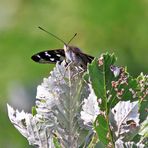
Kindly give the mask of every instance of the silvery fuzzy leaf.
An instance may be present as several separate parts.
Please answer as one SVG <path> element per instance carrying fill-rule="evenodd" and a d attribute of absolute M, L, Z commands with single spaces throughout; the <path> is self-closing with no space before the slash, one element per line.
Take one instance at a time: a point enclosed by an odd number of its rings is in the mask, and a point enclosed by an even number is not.
<path fill-rule="evenodd" d="M 57 62 L 56 66 L 49 77 L 44 79 L 42 84 L 38 86 L 37 91 L 36 109 L 38 114 L 42 115 L 42 117 L 50 123 L 51 126 L 50 127 L 59 139 L 60 144 L 64 147 L 78 147 L 83 141 L 87 135 L 86 130 L 79 126 L 79 121 L 80 119 L 78 118 L 80 113 L 82 101 L 86 98 L 87 98 L 89 94 L 89 90 L 87 84 L 82 82 L 82 74 L 83 74 L 76 66 L 76 68 L 72 65 L 71 65 L 66 68 L 65 67 L 65 63 L 62 63 L 60 66 Z M 56 127 L 55 125 L 56 122 Z"/>
<path fill-rule="evenodd" d="M 143 136 L 144 137 L 148 137 L 148 115 L 145 121 L 141 123 L 139 134 Z"/>
<path fill-rule="evenodd" d="M 141 135 L 140 142 L 146 144 L 144 145 L 148 146 L 148 117 L 145 119 L 146 120 L 142 122 L 140 126 L 140 129 L 138 134 Z"/>
<path fill-rule="evenodd" d="M 83 121 L 84 125 L 87 125 L 88 127 L 92 127 L 95 120 L 98 115 L 99 115 L 100 111 L 99 105 L 97 100 L 97 96 L 95 94 L 93 89 L 91 85 L 89 85 L 90 93 L 87 99 L 85 98 L 83 102 L 81 114 L 81 118 Z"/>
<path fill-rule="evenodd" d="M 120 139 L 119 139 L 115 141 L 115 148 L 124 148 L 123 144 L 124 142 Z"/>
<path fill-rule="evenodd" d="M 139 128 L 139 120 L 138 105 L 138 101 L 133 102 L 127 101 L 120 101 L 111 111 L 109 117 L 110 115 L 110 120 L 113 133 L 115 133 L 115 139 L 117 139 L 119 138 L 123 140 L 123 138 L 125 142 L 127 140 L 129 141 L 135 134 Z"/>
<path fill-rule="evenodd" d="M 8 111 L 8 115 L 10 120 L 18 131 L 25 137 L 26 137 L 30 145 L 34 145 L 41 148 L 48 148 L 50 144 L 51 148 L 53 148 L 54 147 L 52 139 L 51 131 L 46 131 L 47 127 L 47 125 L 46 124 L 42 124 L 43 122 L 43 120 L 41 116 L 37 114 L 34 117 L 33 115 L 29 113 L 25 113 L 24 111 L 19 112 L 18 110 L 14 110 L 11 106 L 7 104 Z"/>
<path fill-rule="evenodd" d="M 80 113 L 82 106 L 82 101 L 87 98 L 90 92 L 88 85 L 82 80 L 83 71 L 77 67 L 75 65 L 71 64 L 66 67 L 64 61 L 60 64 L 57 63 L 53 71 L 51 72 L 49 77 L 43 79 L 43 83 L 37 87 L 36 104 L 36 112 L 35 116 L 29 113 L 19 112 L 14 110 L 8 106 L 9 118 L 16 128 L 20 131 L 22 135 L 26 137 L 31 145 L 35 145 L 41 148 L 51 147 L 52 148 L 54 147 L 53 140 L 56 135 L 59 143 L 62 147 L 78 147 L 81 145 L 88 145 L 87 137 L 91 136 L 90 132 L 79 125 L 80 117 Z"/>
<path fill-rule="evenodd" d="M 144 144 L 140 143 L 135 143 L 131 141 L 132 142 L 124 142 L 120 139 L 118 139 L 115 143 L 115 148 L 144 148 L 145 147 Z"/>

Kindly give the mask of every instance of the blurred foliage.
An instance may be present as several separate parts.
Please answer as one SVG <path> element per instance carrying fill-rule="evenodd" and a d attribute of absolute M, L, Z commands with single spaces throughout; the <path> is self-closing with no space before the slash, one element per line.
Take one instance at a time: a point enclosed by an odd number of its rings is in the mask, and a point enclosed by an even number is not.
<path fill-rule="evenodd" d="M 6 102 L 10 102 L 8 101 L 10 95 L 8 92 L 9 85 L 14 82 L 19 82 L 27 88 L 31 88 L 36 89 L 37 84 L 41 81 L 44 76 L 47 76 L 52 67 L 51 65 L 40 65 L 32 62 L 30 58 L 33 53 L 47 49 L 61 48 L 63 45 L 52 37 L 37 29 L 38 25 L 44 27 L 64 40 L 68 41 L 76 31 L 78 33 L 77 37 L 71 43 L 81 48 L 85 52 L 97 57 L 101 53 L 106 51 L 111 52 L 115 52 L 115 55 L 119 58 L 118 63 L 120 65 L 127 65 L 129 72 L 136 77 L 142 70 L 145 74 L 148 70 L 148 60 L 147 56 L 148 46 L 148 8 L 148 1 L 144 0 L 128 0 L 120 1 L 116 0 L 108 1 L 96 0 L 90 1 L 86 0 L 81 1 L 75 0 L 76 1 L 60 0 L 45 0 L 41 1 L 31 0 L 0 0 L 0 19 L 1 17 L 0 26 L 0 66 L 1 70 L 0 77 L 0 99 L 1 103 L 0 110 L 0 144 L 4 147 L 8 148 L 12 146 L 16 148 L 25 147 L 28 145 L 26 141 L 12 126 L 8 120 L 6 109 Z M 35 94 L 33 91 L 32 95 L 35 99 Z"/>

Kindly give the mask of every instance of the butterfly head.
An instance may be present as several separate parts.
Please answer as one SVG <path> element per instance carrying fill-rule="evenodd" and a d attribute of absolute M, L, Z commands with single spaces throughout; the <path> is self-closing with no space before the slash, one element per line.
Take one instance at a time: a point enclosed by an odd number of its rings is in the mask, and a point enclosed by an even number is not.
<path fill-rule="evenodd" d="M 72 46 L 64 44 L 64 51 L 67 52 L 71 51 L 75 53 L 80 52 L 82 51 L 77 47 L 76 46 Z"/>

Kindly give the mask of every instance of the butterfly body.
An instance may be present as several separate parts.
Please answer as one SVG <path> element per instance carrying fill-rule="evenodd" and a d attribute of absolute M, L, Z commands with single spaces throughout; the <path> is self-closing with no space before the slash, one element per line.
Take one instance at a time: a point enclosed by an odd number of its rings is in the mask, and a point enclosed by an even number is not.
<path fill-rule="evenodd" d="M 67 64 L 72 62 L 73 63 L 75 64 L 73 65 L 79 66 L 84 69 L 86 69 L 88 63 L 92 63 L 90 62 L 95 58 L 82 52 L 79 48 L 74 46 L 64 45 L 64 49 L 60 49 L 50 50 L 43 51 L 36 54 L 31 57 L 35 62 L 48 64 L 49 63 L 53 63 L 55 64 L 57 62 L 61 63 L 64 59 L 65 60 Z"/>

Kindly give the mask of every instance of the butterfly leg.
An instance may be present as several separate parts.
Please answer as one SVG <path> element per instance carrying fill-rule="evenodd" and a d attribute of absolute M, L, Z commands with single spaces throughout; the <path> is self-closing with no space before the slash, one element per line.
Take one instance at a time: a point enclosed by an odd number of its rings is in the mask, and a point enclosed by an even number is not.
<path fill-rule="evenodd" d="M 78 75 L 83 74 L 85 71 L 82 67 L 78 66 L 79 67 L 75 66 L 76 71 L 77 69 L 77 73 L 76 73 L 72 76 L 74 77 Z"/>

